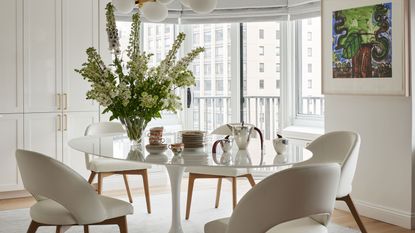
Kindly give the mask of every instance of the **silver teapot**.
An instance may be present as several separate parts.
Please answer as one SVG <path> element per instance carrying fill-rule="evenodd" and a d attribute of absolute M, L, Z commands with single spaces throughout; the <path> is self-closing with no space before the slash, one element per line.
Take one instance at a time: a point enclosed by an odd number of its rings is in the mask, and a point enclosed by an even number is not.
<path fill-rule="evenodd" d="M 252 136 L 254 130 L 257 131 L 260 137 L 261 143 L 261 150 L 263 150 L 263 136 L 261 132 L 258 128 L 251 124 L 246 124 L 244 122 L 240 123 L 232 123 L 223 125 L 217 128 L 210 133 L 212 134 L 223 135 L 227 135 L 227 137 L 232 136 L 234 141 L 237 145 L 240 150 L 246 150 L 247 146 L 248 146 L 250 141 L 250 137 Z M 214 147 L 216 152 L 216 144 Z"/>
<path fill-rule="evenodd" d="M 260 136 L 261 142 L 261 151 L 263 148 L 263 137 L 261 132 L 258 128 L 251 124 L 246 124 L 243 122 L 240 124 L 226 124 L 229 129 L 232 133 L 234 140 L 240 150 L 246 150 L 249 144 L 250 140 L 250 138 L 254 130 L 257 131 Z"/>

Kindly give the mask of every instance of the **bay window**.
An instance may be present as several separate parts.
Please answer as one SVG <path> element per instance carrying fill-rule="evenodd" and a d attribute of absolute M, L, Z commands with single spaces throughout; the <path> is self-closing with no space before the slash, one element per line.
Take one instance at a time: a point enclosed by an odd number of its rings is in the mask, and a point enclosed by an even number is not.
<path fill-rule="evenodd" d="M 186 38 L 183 49 L 180 53 L 185 53 L 196 47 L 201 46 L 205 48 L 205 52 L 199 58 L 195 59 L 189 67 L 196 79 L 196 85 L 191 88 L 192 100 L 189 108 L 186 104 L 187 98 L 182 98 L 184 111 L 180 113 L 182 128 L 189 129 L 211 130 L 225 123 L 242 121 L 253 124 L 262 129 L 267 140 L 275 138 L 277 133 L 284 127 L 302 120 L 321 121 L 324 113 L 324 98 L 321 94 L 320 45 L 320 17 L 288 21 L 284 20 L 278 21 L 252 22 L 242 23 L 193 24 L 163 24 L 143 23 L 142 44 L 145 51 L 153 54 L 152 65 L 164 58 L 179 31 L 185 32 Z M 117 24 L 123 30 L 121 41 L 122 46 L 126 46 L 128 42 L 129 24 L 120 20 Z"/>

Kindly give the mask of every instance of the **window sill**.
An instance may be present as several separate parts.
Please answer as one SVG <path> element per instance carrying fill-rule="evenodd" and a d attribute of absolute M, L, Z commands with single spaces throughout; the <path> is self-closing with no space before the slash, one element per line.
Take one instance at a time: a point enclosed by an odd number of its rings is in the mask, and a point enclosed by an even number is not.
<path fill-rule="evenodd" d="M 311 141 L 324 134 L 324 129 L 322 128 L 317 127 L 297 126 L 291 126 L 287 127 L 282 130 L 282 134 L 287 138 L 292 139 L 297 139 L 302 140 Z"/>

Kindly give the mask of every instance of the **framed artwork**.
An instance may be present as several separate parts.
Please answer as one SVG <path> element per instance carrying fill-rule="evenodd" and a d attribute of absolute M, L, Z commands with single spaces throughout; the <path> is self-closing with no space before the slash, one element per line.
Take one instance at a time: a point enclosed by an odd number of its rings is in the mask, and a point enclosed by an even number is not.
<path fill-rule="evenodd" d="M 407 0 L 348 0 L 344 1 L 334 0 L 321 0 L 322 28 L 322 86 L 323 94 L 347 94 L 370 95 L 409 95 L 409 11 L 409 5 Z"/>

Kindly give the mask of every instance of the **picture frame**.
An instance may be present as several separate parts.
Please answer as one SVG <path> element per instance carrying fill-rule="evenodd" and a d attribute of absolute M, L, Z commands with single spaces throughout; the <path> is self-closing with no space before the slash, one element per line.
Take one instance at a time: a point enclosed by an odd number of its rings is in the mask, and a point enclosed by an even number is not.
<path fill-rule="evenodd" d="M 331 0 L 321 0 L 322 41 L 322 92 L 326 95 L 385 95 L 410 96 L 409 80 L 410 72 L 409 56 L 410 52 L 409 39 L 409 0 L 349 0 L 345 1 Z"/>

